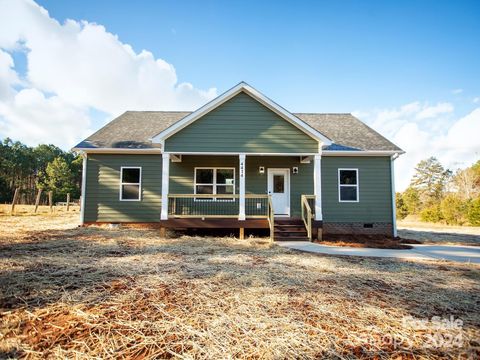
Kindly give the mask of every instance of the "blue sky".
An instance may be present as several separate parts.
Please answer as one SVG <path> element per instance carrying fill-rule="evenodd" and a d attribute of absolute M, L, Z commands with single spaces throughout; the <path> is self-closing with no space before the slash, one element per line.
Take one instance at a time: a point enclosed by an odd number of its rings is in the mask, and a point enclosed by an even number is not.
<path fill-rule="evenodd" d="M 387 107 L 422 99 L 438 101 L 450 98 L 452 89 L 463 88 L 465 93 L 478 96 L 480 91 L 480 1 L 290 1 L 270 2 L 248 1 L 149 1 L 145 2 L 93 1 L 68 2 L 41 0 L 41 4 L 58 20 L 63 21 L 68 18 L 83 19 L 101 24 L 137 51 L 145 49 L 175 65 L 180 81 L 188 81 L 201 88 L 216 87 L 223 91 L 241 80 L 247 81 L 293 111 L 348 112 L 364 108 Z"/>
<path fill-rule="evenodd" d="M 32 145 L 42 142 L 53 142 L 67 149 L 126 109 L 163 110 L 194 109 L 243 79 L 292 112 L 351 112 L 408 151 L 398 161 L 400 190 L 406 186 L 416 162 L 433 154 L 451 169 L 468 165 L 480 157 L 480 142 L 476 137 L 480 130 L 480 1 L 263 1 L 98 1 L 0 0 L 0 137 L 9 136 Z"/>

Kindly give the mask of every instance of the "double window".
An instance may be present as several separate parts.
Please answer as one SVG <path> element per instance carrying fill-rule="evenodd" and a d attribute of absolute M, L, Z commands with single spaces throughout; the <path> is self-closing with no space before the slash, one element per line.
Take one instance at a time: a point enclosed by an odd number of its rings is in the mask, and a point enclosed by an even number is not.
<path fill-rule="evenodd" d="M 141 167 L 121 167 L 120 190 L 120 201 L 137 201 L 141 200 Z"/>
<path fill-rule="evenodd" d="M 358 169 L 338 169 L 338 182 L 339 202 L 359 202 L 359 190 L 358 173 Z"/>
<path fill-rule="evenodd" d="M 235 194 L 235 168 L 195 168 L 195 172 L 194 176 L 195 182 L 194 186 L 195 194 Z"/>

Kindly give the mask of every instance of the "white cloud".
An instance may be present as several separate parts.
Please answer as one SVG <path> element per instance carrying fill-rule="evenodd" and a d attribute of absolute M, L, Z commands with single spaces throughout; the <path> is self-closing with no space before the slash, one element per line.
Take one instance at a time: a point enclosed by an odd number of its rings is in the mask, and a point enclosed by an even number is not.
<path fill-rule="evenodd" d="M 23 89 L 17 93 L 9 102 L 0 102 L 0 133 L 11 134 L 17 135 L 16 139 L 21 139 L 29 145 L 35 145 L 39 143 L 52 143 L 58 146 L 67 147 L 75 142 L 80 138 L 88 136 L 91 131 L 89 128 L 90 124 L 90 120 L 87 113 L 84 109 L 75 107 L 67 103 L 58 96 L 53 96 L 46 98 L 43 93 L 35 89 Z"/>
<path fill-rule="evenodd" d="M 12 57 L 8 53 L 3 51 L 0 48 L 0 100 L 7 98 L 13 95 L 14 91 L 13 92 L 12 86 L 20 83 L 17 73 L 13 70 L 14 64 Z"/>
<path fill-rule="evenodd" d="M 432 105 L 426 102 L 415 101 L 401 106 L 397 108 L 383 109 L 375 109 L 371 111 L 357 111 L 353 114 L 362 119 L 367 119 L 370 125 L 377 129 L 381 129 L 383 133 L 392 136 L 407 122 L 412 122 L 417 123 L 422 127 L 428 127 L 436 131 L 444 128 L 448 119 L 448 115 L 454 111 L 454 107 L 451 103 L 443 102 Z"/>
<path fill-rule="evenodd" d="M 403 190 L 407 187 L 414 172 L 415 165 L 421 160 L 434 155 L 447 167 L 451 169 L 468 166 L 480 157 L 480 142 L 477 137 L 480 132 L 480 108 L 475 109 L 463 117 L 453 117 L 453 106 L 442 103 L 433 106 L 416 102 L 392 109 L 379 109 L 368 112 L 369 116 L 361 118 L 407 152 L 396 160 L 396 184 L 397 190 Z"/>
<path fill-rule="evenodd" d="M 450 92 L 452 92 L 452 94 L 459 94 L 463 93 L 464 90 L 460 88 L 456 88 L 458 89 L 454 89 Z"/>
<path fill-rule="evenodd" d="M 426 106 L 420 111 L 416 114 L 417 119 L 424 119 L 433 118 L 439 116 L 439 115 L 453 112 L 454 108 L 452 104 L 444 102 L 445 103 L 438 103 L 437 105 L 431 106 Z"/>
<path fill-rule="evenodd" d="M 450 148 L 450 150 L 463 151 L 472 151 L 470 150 L 479 151 L 480 149 L 480 108 L 477 108 L 464 117 L 455 122 L 448 131 L 447 136 L 447 144 Z"/>
<path fill-rule="evenodd" d="M 174 66 L 145 50 L 136 53 L 130 45 L 121 42 L 116 35 L 108 32 L 103 26 L 85 21 L 67 20 L 63 25 L 50 17 L 47 11 L 30 0 L 0 0 L 0 48 L 5 49 L 0 54 L 0 102 L 3 94 L 9 92 L 9 101 L 2 100 L 3 134 L 25 141 L 56 142 L 54 138 L 31 137 L 14 129 L 24 127 L 14 123 L 23 122 L 28 123 L 31 119 L 20 117 L 21 112 L 14 106 L 18 101 L 16 92 L 9 86 L 17 82 L 18 75 L 12 70 L 14 60 L 5 51 L 13 51 L 20 49 L 26 51 L 28 69 L 24 87 L 36 90 L 34 103 L 38 106 L 42 104 L 61 113 L 80 117 L 64 118 L 62 115 L 37 119 L 46 127 L 57 126 L 61 118 L 66 124 L 62 127 L 68 139 L 71 133 L 76 140 L 67 144 L 72 145 L 81 138 L 78 132 L 78 122 L 88 127 L 88 108 L 94 108 L 114 116 L 126 110 L 190 110 L 198 107 L 216 96 L 216 89 L 201 90 L 188 83 L 179 83 Z M 43 95 L 43 101 L 38 97 L 38 93 L 53 94 L 53 98 Z M 32 114 L 38 114 L 32 109 Z M 10 73 L 4 73 L 10 69 Z"/>

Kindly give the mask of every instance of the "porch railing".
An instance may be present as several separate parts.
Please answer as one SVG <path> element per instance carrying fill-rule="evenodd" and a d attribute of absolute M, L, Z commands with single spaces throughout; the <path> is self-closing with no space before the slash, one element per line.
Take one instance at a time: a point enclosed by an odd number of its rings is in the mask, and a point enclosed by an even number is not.
<path fill-rule="evenodd" d="M 311 240 L 312 242 L 312 221 L 314 214 L 312 211 L 312 207 L 314 210 L 314 199 L 315 199 L 313 195 L 302 195 L 301 198 L 301 215 L 307 232 L 307 236 L 310 242 Z"/>
<path fill-rule="evenodd" d="M 168 197 L 168 212 L 169 216 L 180 218 L 207 218 L 211 217 L 220 218 L 235 218 L 239 216 L 239 194 L 170 194 Z M 270 210 L 269 195 L 263 194 L 245 194 L 245 214 L 247 218 L 269 218 L 270 214 Z"/>

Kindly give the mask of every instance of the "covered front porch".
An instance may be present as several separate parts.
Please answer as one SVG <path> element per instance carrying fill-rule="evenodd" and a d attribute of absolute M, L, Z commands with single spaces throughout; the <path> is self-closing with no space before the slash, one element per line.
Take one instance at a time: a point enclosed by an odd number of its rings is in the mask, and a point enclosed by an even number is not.
<path fill-rule="evenodd" d="M 169 201 L 162 201 L 160 225 L 164 228 L 239 228 L 239 237 L 243 238 L 245 229 L 269 229 L 271 241 L 275 238 L 275 224 L 281 219 L 291 221 L 304 227 L 307 237 L 310 241 L 316 229 L 321 228 L 322 217 L 321 204 L 321 158 L 320 154 L 222 154 L 183 154 L 163 153 L 162 158 L 162 198 Z"/>

